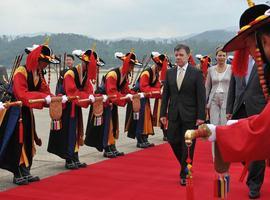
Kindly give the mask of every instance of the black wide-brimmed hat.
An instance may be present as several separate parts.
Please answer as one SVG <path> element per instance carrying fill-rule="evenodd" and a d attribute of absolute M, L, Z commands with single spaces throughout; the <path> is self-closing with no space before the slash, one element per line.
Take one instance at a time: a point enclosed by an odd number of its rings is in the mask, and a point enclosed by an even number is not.
<path fill-rule="evenodd" d="M 136 57 L 135 53 L 131 52 L 129 52 L 125 54 L 124 54 L 121 52 L 116 52 L 115 55 L 115 57 L 123 61 L 126 61 L 124 60 L 129 59 L 129 63 L 136 65 L 141 66 L 142 64 Z"/>
<path fill-rule="evenodd" d="M 166 54 L 161 54 L 158 52 L 152 52 L 151 55 L 152 60 L 156 63 L 157 66 L 161 67 L 160 80 L 163 81 L 165 80 L 166 72 L 168 68 L 171 64 L 169 61 L 168 56 L 167 58 Z"/>
<path fill-rule="evenodd" d="M 133 64 L 138 66 L 142 66 L 142 63 L 138 60 L 137 59 L 135 54 L 132 50 L 131 52 L 124 54 L 121 52 L 116 52 L 115 54 L 115 58 L 117 58 L 123 61 L 122 72 L 120 72 L 124 75 L 127 74 L 132 63 Z"/>
<path fill-rule="evenodd" d="M 104 63 L 103 59 L 100 58 L 95 51 L 89 49 L 89 50 L 84 51 L 80 50 L 75 50 L 71 53 L 74 55 L 79 58 L 79 59 L 88 63 L 90 62 L 90 58 L 91 54 L 93 54 L 97 62 L 97 65 L 101 67 L 105 65 L 105 61 Z"/>
<path fill-rule="evenodd" d="M 26 66 L 29 71 L 32 71 L 37 69 L 39 65 L 39 61 L 41 61 L 45 62 L 49 64 L 58 64 L 60 63 L 60 59 L 55 56 L 52 51 L 49 47 L 47 41 L 45 44 L 39 45 L 34 45 L 31 47 L 29 47 L 25 48 L 25 51 L 28 55 L 26 59 Z"/>
<path fill-rule="evenodd" d="M 239 26 L 240 24 L 240 30 L 237 35 L 233 38 L 224 46 L 223 51 L 225 52 L 229 52 L 245 48 L 246 46 L 244 39 L 248 37 L 250 34 L 254 32 L 259 28 L 269 23 L 270 21 L 270 8 L 268 5 L 264 4 L 261 4 L 250 7 L 241 15 Z"/>
<path fill-rule="evenodd" d="M 162 65 L 164 60 L 165 60 L 166 56 L 165 54 L 161 54 L 158 52 L 152 52 L 151 55 L 152 60 L 156 63 L 156 64 L 161 66 Z"/>
<path fill-rule="evenodd" d="M 32 51 L 34 54 L 34 51 L 38 51 L 38 50 L 40 51 L 38 60 L 49 63 L 54 64 L 59 64 L 60 62 L 59 58 L 58 58 L 54 55 L 52 51 L 49 47 L 48 45 L 35 45 L 35 44 L 31 47 L 29 47 L 25 48 L 25 52 L 28 54 L 30 54 Z"/>

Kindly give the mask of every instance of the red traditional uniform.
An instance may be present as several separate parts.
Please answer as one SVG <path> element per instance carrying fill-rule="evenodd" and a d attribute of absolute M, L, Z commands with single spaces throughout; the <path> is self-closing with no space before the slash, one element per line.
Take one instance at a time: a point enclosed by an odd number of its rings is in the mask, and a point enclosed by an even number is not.
<path fill-rule="evenodd" d="M 129 89 L 129 82 L 128 77 L 131 70 L 132 65 L 136 65 L 138 62 L 134 53 L 129 53 L 125 55 L 121 53 L 116 53 L 116 57 L 123 61 L 123 66 L 119 68 L 112 69 L 103 77 L 101 85 L 97 93 L 108 95 L 110 103 L 104 105 L 103 120 L 102 125 L 96 126 L 92 116 L 93 112 L 90 111 L 86 133 L 85 144 L 89 146 L 94 147 L 100 151 L 104 151 L 104 157 L 112 158 L 118 156 L 124 155 L 124 153 L 117 150 L 115 144 L 119 136 L 118 106 L 122 107 L 126 105 L 128 99 L 133 97 L 131 94 L 135 92 Z"/>
<path fill-rule="evenodd" d="M 62 122 L 63 126 L 60 130 L 51 130 L 50 135 L 48 149 L 49 152 L 57 155 L 67 161 L 65 167 L 68 169 L 76 169 L 82 167 L 86 167 L 86 164 L 79 161 L 79 146 L 83 144 L 83 126 L 82 107 L 86 108 L 89 106 L 89 102 L 80 102 L 79 100 L 75 100 L 71 102 L 68 102 L 63 110 L 62 118 Z M 95 81 L 96 77 L 97 60 L 98 60 L 97 54 L 93 50 L 88 50 L 85 52 L 80 52 L 83 54 L 77 56 L 82 60 L 83 64 L 70 69 L 64 74 L 63 87 L 64 95 L 71 96 L 77 96 L 81 99 L 88 99 L 91 95 L 94 100 L 94 91 L 92 83 Z"/>
<path fill-rule="evenodd" d="M 37 103 L 31 104 L 28 100 L 35 99 L 50 99 L 51 92 L 44 78 L 43 72 L 43 68 L 47 66 L 48 63 L 59 63 L 52 54 L 52 52 L 47 45 L 40 45 L 25 50 L 28 54 L 26 61 L 26 65 L 18 67 L 15 72 L 13 78 L 13 93 L 16 99 L 16 100 L 24 102 L 20 111 L 18 108 L 12 108 L 7 111 L 6 125 L 1 126 L 1 131 L 3 134 L 0 143 L 2 143 L 0 167 L 8 170 L 14 173 L 13 183 L 20 185 L 24 185 L 34 181 L 38 181 L 39 177 L 30 175 L 30 170 L 34 156 L 36 151 L 34 141 L 39 145 L 41 145 L 41 141 L 37 137 L 35 127 L 35 121 L 33 112 L 33 108 L 37 109 L 41 109 L 47 104 L 43 103 Z"/>
<path fill-rule="evenodd" d="M 239 120 L 238 122 L 229 126 L 218 126 L 216 129 L 216 141 L 224 161 L 229 162 L 251 161 L 256 160 L 262 160 L 270 158 L 270 137 L 269 133 L 270 117 L 270 105 L 269 102 L 260 115 L 255 115 L 248 118 Z"/>

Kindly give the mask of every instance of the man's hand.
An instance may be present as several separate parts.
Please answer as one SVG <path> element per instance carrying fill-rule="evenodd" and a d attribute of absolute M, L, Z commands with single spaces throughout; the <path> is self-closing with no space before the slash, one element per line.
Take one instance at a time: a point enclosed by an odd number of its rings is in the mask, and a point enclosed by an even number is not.
<path fill-rule="evenodd" d="M 206 121 L 210 120 L 210 112 L 209 108 L 207 108 L 205 109 L 206 117 Z"/>
<path fill-rule="evenodd" d="M 63 95 L 62 98 L 62 103 L 65 104 L 68 100 L 67 96 L 65 95 Z"/>
<path fill-rule="evenodd" d="M 167 123 L 167 118 L 165 117 L 161 117 L 160 119 L 161 123 L 165 126 Z"/>
<path fill-rule="evenodd" d="M 209 129 L 210 129 L 211 133 L 211 134 L 208 139 L 208 141 L 212 142 L 216 141 L 216 126 L 212 124 L 206 124 Z"/>
<path fill-rule="evenodd" d="M 238 120 L 228 120 L 226 124 L 226 125 L 230 125 L 234 124 L 238 122 Z"/>
<path fill-rule="evenodd" d="M 0 110 L 4 110 L 5 108 L 3 103 L 1 101 L 0 103 Z"/>
<path fill-rule="evenodd" d="M 36 144 L 36 145 L 41 146 L 42 146 L 42 140 L 41 139 L 37 137 L 37 138 L 34 139 Z"/>
<path fill-rule="evenodd" d="M 102 97 L 103 97 L 103 101 L 104 103 L 108 100 L 108 96 L 103 94 Z"/>
<path fill-rule="evenodd" d="M 51 96 L 49 95 L 46 97 L 45 98 L 46 104 L 50 104 L 51 102 Z"/>
<path fill-rule="evenodd" d="M 232 118 L 232 114 L 226 114 L 226 116 L 227 120 L 231 120 Z"/>
<path fill-rule="evenodd" d="M 89 99 L 93 104 L 95 102 L 95 98 L 93 94 L 90 94 L 88 98 L 89 98 Z"/>
<path fill-rule="evenodd" d="M 138 93 L 140 97 L 140 99 L 144 98 L 144 96 L 145 98 L 144 93 Z"/>
<path fill-rule="evenodd" d="M 196 126 L 198 126 L 204 123 L 206 121 L 198 119 L 196 121 Z"/>
<path fill-rule="evenodd" d="M 133 95 L 132 94 L 128 94 L 124 97 L 129 98 L 132 102 L 133 99 Z"/>

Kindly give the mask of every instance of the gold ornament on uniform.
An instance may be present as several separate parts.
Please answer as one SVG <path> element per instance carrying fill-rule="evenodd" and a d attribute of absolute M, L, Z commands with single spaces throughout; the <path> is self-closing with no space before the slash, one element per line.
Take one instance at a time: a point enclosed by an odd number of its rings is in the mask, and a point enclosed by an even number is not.
<path fill-rule="evenodd" d="M 251 0 L 247 0 L 248 6 L 251 7 L 255 6 L 255 3 Z"/>
<path fill-rule="evenodd" d="M 139 120 L 139 117 L 141 105 L 140 100 L 140 95 L 138 94 L 134 94 L 136 95 L 133 95 L 132 105 L 133 109 L 133 119 L 135 120 Z"/>
<path fill-rule="evenodd" d="M 51 124 L 50 129 L 56 131 L 61 129 L 62 127 L 62 122 L 61 120 L 63 107 L 62 109 L 62 97 L 52 97 L 52 100 L 50 104 L 49 111 L 51 119 Z"/>
<path fill-rule="evenodd" d="M 103 122 L 103 108 L 104 110 L 103 103 L 103 97 L 96 97 L 94 102 L 93 104 L 93 108 L 94 126 L 101 126 Z"/>

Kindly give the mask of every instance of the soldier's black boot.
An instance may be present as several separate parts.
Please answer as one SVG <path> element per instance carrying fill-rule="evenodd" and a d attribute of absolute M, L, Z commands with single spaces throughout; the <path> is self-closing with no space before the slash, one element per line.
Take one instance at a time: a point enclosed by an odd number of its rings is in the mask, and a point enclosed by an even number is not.
<path fill-rule="evenodd" d="M 115 158 L 116 156 L 111 149 L 110 146 L 108 146 L 104 148 L 104 152 L 103 156 L 107 158 Z"/>
<path fill-rule="evenodd" d="M 136 144 L 137 148 L 146 148 L 149 146 L 143 141 L 142 136 L 142 134 L 140 134 L 140 135 L 136 137 L 137 141 L 137 146 Z"/>
<path fill-rule="evenodd" d="M 79 168 L 77 164 L 76 165 L 76 161 L 75 163 L 72 159 L 66 159 L 65 168 L 71 170 L 78 169 Z"/>
<path fill-rule="evenodd" d="M 148 147 L 152 147 L 156 145 L 154 143 L 150 143 L 148 140 L 148 136 L 146 135 L 142 135 L 142 139 L 147 146 Z"/>
<path fill-rule="evenodd" d="M 20 168 L 21 172 L 25 179 L 27 179 L 28 182 L 33 182 L 40 181 L 40 178 L 38 176 L 34 176 L 30 174 L 30 169 L 24 165 L 22 165 L 18 168 Z"/>
<path fill-rule="evenodd" d="M 22 175 L 20 167 L 19 166 L 17 170 L 14 174 L 13 181 L 14 184 L 19 185 L 28 185 L 29 183 L 27 179 Z"/>
<path fill-rule="evenodd" d="M 74 156 L 75 157 L 74 161 L 76 165 L 80 168 L 86 168 L 87 166 L 87 164 L 85 163 L 83 163 L 79 161 L 79 156 L 77 151 Z"/>
<path fill-rule="evenodd" d="M 115 155 L 116 156 L 124 156 L 124 152 L 120 152 L 117 150 L 115 145 L 111 145 L 110 147 L 113 152 Z"/>

